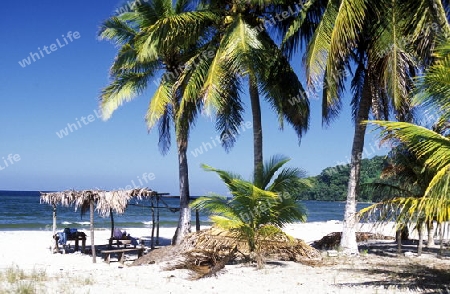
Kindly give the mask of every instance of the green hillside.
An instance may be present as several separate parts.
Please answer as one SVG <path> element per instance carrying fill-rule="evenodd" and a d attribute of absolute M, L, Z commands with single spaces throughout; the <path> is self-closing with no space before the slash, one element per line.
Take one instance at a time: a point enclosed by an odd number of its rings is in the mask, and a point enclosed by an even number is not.
<path fill-rule="evenodd" d="M 299 195 L 299 199 L 304 200 L 338 201 L 346 201 L 347 189 L 350 171 L 350 164 L 346 165 L 341 165 L 325 168 L 319 175 L 309 178 L 313 184 L 313 187 L 305 191 Z M 378 179 L 385 163 L 385 156 L 376 156 L 370 159 L 362 159 L 361 178 L 361 184 L 368 183 Z M 359 201 L 366 202 L 377 201 L 376 197 L 370 192 L 362 192 Z"/>

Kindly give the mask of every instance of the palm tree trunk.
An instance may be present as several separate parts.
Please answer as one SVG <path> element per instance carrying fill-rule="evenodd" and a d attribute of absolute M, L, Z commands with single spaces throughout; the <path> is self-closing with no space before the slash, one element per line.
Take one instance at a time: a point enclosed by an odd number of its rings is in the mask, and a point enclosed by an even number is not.
<path fill-rule="evenodd" d="M 92 253 L 93 263 L 96 263 L 96 253 L 95 249 L 94 232 L 94 201 L 92 198 L 90 201 L 90 231 L 91 243 L 91 247 Z"/>
<path fill-rule="evenodd" d="M 251 104 L 252 115 L 253 123 L 253 133 L 254 163 L 255 183 L 259 183 L 260 179 L 259 178 L 262 170 L 263 164 L 263 145 L 262 128 L 261 109 L 258 89 L 256 77 L 251 72 L 249 75 L 249 93 Z"/>
<path fill-rule="evenodd" d="M 177 138 L 178 152 L 179 164 L 179 168 L 180 208 L 180 212 L 178 224 L 175 234 L 172 240 L 173 245 L 178 244 L 182 241 L 185 235 L 191 232 L 191 210 L 189 206 L 190 195 L 189 190 L 188 170 L 187 153 L 187 140 Z"/>
<path fill-rule="evenodd" d="M 371 103 L 371 96 L 366 85 L 366 89 L 361 98 L 355 124 L 355 130 L 352 149 L 351 153 L 350 174 L 348 185 L 348 191 L 345 209 L 341 241 L 341 245 L 344 254 L 349 255 L 358 254 L 358 248 L 356 238 L 356 231 L 359 220 L 358 221 L 356 210 L 357 199 L 359 195 L 360 181 L 360 171 L 363 148 L 364 148 L 364 140 L 366 129 L 366 124 L 361 124 L 361 122 L 368 119 Z"/>
<path fill-rule="evenodd" d="M 430 247 L 435 245 L 434 240 L 434 226 L 433 221 L 430 221 L 426 223 L 427 229 L 427 247 Z"/>
<path fill-rule="evenodd" d="M 397 229 L 396 232 L 397 249 L 397 254 L 401 254 L 402 252 L 402 229 Z"/>
<path fill-rule="evenodd" d="M 418 236 L 418 240 L 417 255 L 420 256 L 421 256 L 422 251 L 423 247 L 423 224 L 424 223 L 420 222 L 417 224 Z"/>

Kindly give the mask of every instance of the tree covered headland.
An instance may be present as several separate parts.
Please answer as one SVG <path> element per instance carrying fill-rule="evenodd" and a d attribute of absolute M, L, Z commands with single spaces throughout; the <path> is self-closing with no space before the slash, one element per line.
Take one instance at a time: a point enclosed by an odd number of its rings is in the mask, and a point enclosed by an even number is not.
<path fill-rule="evenodd" d="M 309 178 L 313 185 L 314 186 L 306 190 L 299 195 L 299 199 L 304 200 L 337 201 L 345 201 L 347 194 L 348 183 L 350 171 L 350 164 L 340 165 L 325 168 L 320 174 Z M 370 159 L 363 159 L 362 162 L 360 184 L 370 183 L 380 178 L 381 171 L 385 165 L 385 156 L 376 156 Z M 362 189 L 360 197 L 357 201 L 366 202 L 379 201 L 381 196 L 372 190 Z"/>

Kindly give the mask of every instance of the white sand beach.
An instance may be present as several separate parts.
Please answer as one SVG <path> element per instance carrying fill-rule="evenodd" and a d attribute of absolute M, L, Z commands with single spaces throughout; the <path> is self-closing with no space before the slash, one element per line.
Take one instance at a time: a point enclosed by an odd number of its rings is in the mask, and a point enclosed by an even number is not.
<path fill-rule="evenodd" d="M 14 289 L 18 284 L 11 284 L 6 281 L 5 274 L 15 268 L 22 270 L 29 275 L 43 276 L 42 280 L 32 283 L 35 293 L 206 293 L 410 293 L 422 290 L 418 287 L 410 287 L 401 283 L 409 283 L 406 277 L 396 279 L 394 271 L 389 265 L 406 265 L 398 270 L 404 271 L 411 264 L 416 268 L 425 264 L 450 268 L 450 260 L 437 259 L 432 253 L 424 253 L 422 257 L 382 257 L 372 254 L 362 254 L 358 257 L 324 257 L 326 265 L 313 267 L 293 262 L 269 262 L 263 270 L 255 270 L 254 266 L 246 264 L 227 265 L 225 269 L 216 276 L 195 281 L 188 280 L 188 270 L 177 270 L 169 271 L 163 270 L 165 264 L 154 264 L 142 266 L 131 266 L 131 262 L 136 259 L 136 255 L 127 256 L 127 260 L 123 266 L 112 257 L 110 265 L 103 261 L 101 256 L 97 256 L 97 262 L 93 264 L 91 256 L 78 253 L 52 254 L 49 249 L 51 241 L 51 231 L 1 231 L 0 236 L 0 270 L 3 274 L 0 284 L 0 293 L 16 293 Z M 330 233 L 342 230 L 342 223 L 337 221 L 288 225 L 285 230 L 288 234 L 304 240 L 309 243 Z M 394 230 L 389 226 L 375 229 L 371 226 L 365 224 L 360 230 L 393 236 Z M 95 244 L 106 244 L 110 234 L 110 230 L 95 230 Z M 131 236 L 138 237 L 151 235 L 149 229 L 125 228 Z M 165 243 L 170 240 L 174 232 L 174 228 L 160 228 L 160 235 Z M 89 231 L 84 231 L 87 235 L 87 245 L 90 244 Z M 377 264 L 382 268 L 386 267 L 386 273 L 378 269 Z M 394 246 L 393 241 L 389 241 L 390 246 Z"/>

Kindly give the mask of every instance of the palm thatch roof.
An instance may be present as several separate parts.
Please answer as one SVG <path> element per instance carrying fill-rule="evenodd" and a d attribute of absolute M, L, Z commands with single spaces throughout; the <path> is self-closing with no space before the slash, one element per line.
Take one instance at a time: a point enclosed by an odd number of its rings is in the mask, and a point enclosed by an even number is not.
<path fill-rule="evenodd" d="M 41 203 L 46 203 L 52 205 L 56 205 L 69 206 L 73 205 L 77 208 L 81 207 L 82 213 L 89 205 L 92 199 L 96 204 L 96 209 L 101 216 L 107 216 L 111 210 L 120 214 L 124 213 L 129 201 L 133 198 L 140 199 L 157 195 L 157 192 L 144 188 L 141 189 L 121 190 L 114 191 L 92 190 L 81 190 L 83 191 L 68 190 L 59 192 L 41 193 L 40 199 Z"/>

